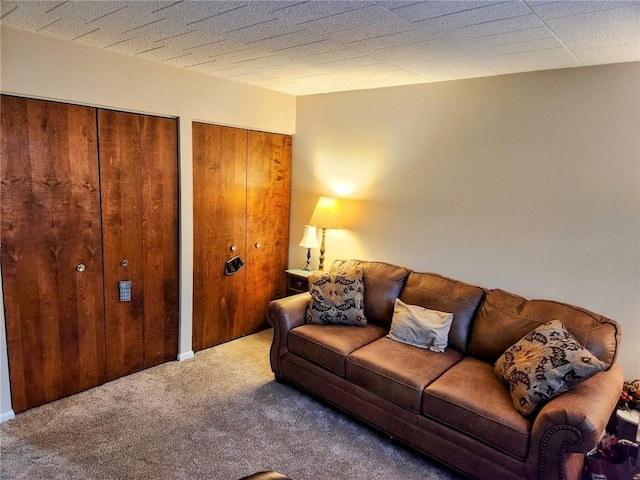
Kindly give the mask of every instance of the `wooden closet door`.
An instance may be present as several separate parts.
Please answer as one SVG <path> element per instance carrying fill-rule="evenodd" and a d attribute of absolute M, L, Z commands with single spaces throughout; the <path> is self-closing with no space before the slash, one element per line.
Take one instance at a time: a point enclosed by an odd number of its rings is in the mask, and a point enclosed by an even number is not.
<path fill-rule="evenodd" d="M 106 338 L 106 369 L 108 379 L 116 378 L 176 357 L 177 353 L 178 264 L 177 257 L 177 161 L 176 122 L 172 120 L 99 109 L 98 118 L 103 230 Z M 119 283 L 122 279 L 131 281 L 131 302 L 119 301 Z"/>
<path fill-rule="evenodd" d="M 244 331 L 245 313 L 245 267 L 229 277 L 224 274 L 225 261 L 238 254 L 246 263 L 245 237 L 246 233 L 246 172 L 247 130 L 197 123 L 193 123 L 193 166 L 194 252 L 193 349 L 197 351 L 236 338 Z M 236 249 L 231 251 L 233 245 Z"/>
<path fill-rule="evenodd" d="M 142 192 L 142 235 L 144 310 L 144 344 L 145 368 L 175 359 L 178 353 L 179 268 L 178 254 L 178 191 L 177 120 L 173 119 L 149 116 L 140 116 Z"/>
<path fill-rule="evenodd" d="M 267 328 L 266 309 L 270 301 L 285 296 L 285 281 L 284 272 L 288 264 L 288 251 L 291 169 L 291 136 L 251 131 L 248 140 L 247 193 L 247 262 L 246 319 L 243 327 L 242 336 Z"/>
<path fill-rule="evenodd" d="M 2 271 L 13 410 L 17 412 L 81 391 L 104 382 L 104 335 L 101 231 L 95 108 L 5 96 L 1 96 L 1 191 L 0 195 L 1 213 L 0 231 Z"/>
<path fill-rule="evenodd" d="M 139 115 L 113 111 L 98 110 L 98 119 L 100 170 L 102 187 L 102 215 L 103 229 L 106 341 L 106 368 L 108 380 L 117 378 L 144 368 L 144 314 L 145 302 L 143 284 L 142 223 L 142 183 Z M 119 286 L 121 280 L 132 281 L 131 302 L 119 302 Z M 126 267 L 121 265 L 125 259 L 128 263 Z"/>

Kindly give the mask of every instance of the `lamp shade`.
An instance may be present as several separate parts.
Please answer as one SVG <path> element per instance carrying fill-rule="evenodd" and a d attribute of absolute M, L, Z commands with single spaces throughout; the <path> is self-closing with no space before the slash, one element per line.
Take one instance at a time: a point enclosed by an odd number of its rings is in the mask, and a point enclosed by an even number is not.
<path fill-rule="evenodd" d="M 340 205 L 337 198 L 329 197 L 320 197 L 318 200 L 308 225 L 329 229 L 339 229 L 343 228 L 342 214 Z"/>
<path fill-rule="evenodd" d="M 306 225 L 304 230 L 304 234 L 302 239 L 299 244 L 300 247 L 309 248 L 317 248 L 320 246 L 317 239 L 316 230 L 315 226 Z"/>

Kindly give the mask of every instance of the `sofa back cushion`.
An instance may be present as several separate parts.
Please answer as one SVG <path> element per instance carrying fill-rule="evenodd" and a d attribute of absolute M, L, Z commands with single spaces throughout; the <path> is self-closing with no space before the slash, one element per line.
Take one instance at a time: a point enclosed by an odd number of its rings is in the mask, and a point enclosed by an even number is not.
<path fill-rule="evenodd" d="M 364 290 L 364 312 L 368 322 L 390 328 L 395 300 L 400 293 L 410 273 L 409 269 L 382 262 L 372 262 L 356 260 L 336 260 L 331 267 L 331 271 L 358 268 L 363 268 Z"/>
<path fill-rule="evenodd" d="M 469 353 L 476 357 L 493 363 L 511 346 L 534 329 L 552 320 L 560 320 L 584 348 L 588 350 L 601 361 L 605 362 L 608 368 L 612 365 L 617 355 L 620 338 L 620 327 L 615 321 L 581 308 L 566 304 L 547 300 L 530 300 L 495 288 L 489 292 L 479 311 L 473 327 Z"/>
<path fill-rule="evenodd" d="M 406 304 L 417 305 L 433 310 L 453 313 L 453 320 L 449 334 L 448 345 L 466 354 L 474 316 L 485 294 L 485 290 L 479 287 L 431 273 L 424 273 L 412 272 L 407 280 L 405 287 L 400 295 L 400 300 Z"/>

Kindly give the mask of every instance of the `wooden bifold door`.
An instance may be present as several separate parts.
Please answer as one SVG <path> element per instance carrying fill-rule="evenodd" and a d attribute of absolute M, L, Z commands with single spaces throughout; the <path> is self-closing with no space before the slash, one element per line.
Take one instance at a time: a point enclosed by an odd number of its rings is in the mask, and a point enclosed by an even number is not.
<path fill-rule="evenodd" d="M 101 185 L 104 263 L 106 337 L 106 379 L 112 379 L 177 357 L 178 312 L 177 185 L 177 125 L 174 119 L 155 117 L 104 110 L 98 110 L 98 130 Z M 124 279 L 132 281 L 131 302 L 120 302 L 118 284 Z"/>
<path fill-rule="evenodd" d="M 195 352 L 266 328 L 266 307 L 271 300 L 285 296 L 284 271 L 287 267 L 290 193 L 291 136 L 193 122 L 194 265 L 193 348 Z M 225 275 L 225 262 L 238 255 L 245 266 L 233 275 Z"/>
<path fill-rule="evenodd" d="M 13 410 L 17 412 L 90 388 L 106 381 L 177 357 L 178 321 L 177 192 L 177 125 L 175 120 L 2 95 L 1 100 L 1 214 L 0 229 L 2 277 Z M 120 281 L 131 281 L 131 301 L 120 301 Z"/>

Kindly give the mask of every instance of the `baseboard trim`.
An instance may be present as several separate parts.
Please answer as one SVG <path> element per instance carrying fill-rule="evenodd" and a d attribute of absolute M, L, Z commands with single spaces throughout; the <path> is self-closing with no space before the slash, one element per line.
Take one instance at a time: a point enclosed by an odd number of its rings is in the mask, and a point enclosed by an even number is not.
<path fill-rule="evenodd" d="M 3 423 L 10 420 L 15 419 L 15 414 L 13 410 L 8 410 L 10 411 L 0 413 L 0 423 Z"/>
<path fill-rule="evenodd" d="M 186 352 L 178 354 L 177 360 L 180 361 L 184 361 L 190 359 L 194 357 L 194 353 L 193 351 L 190 351 Z"/>

